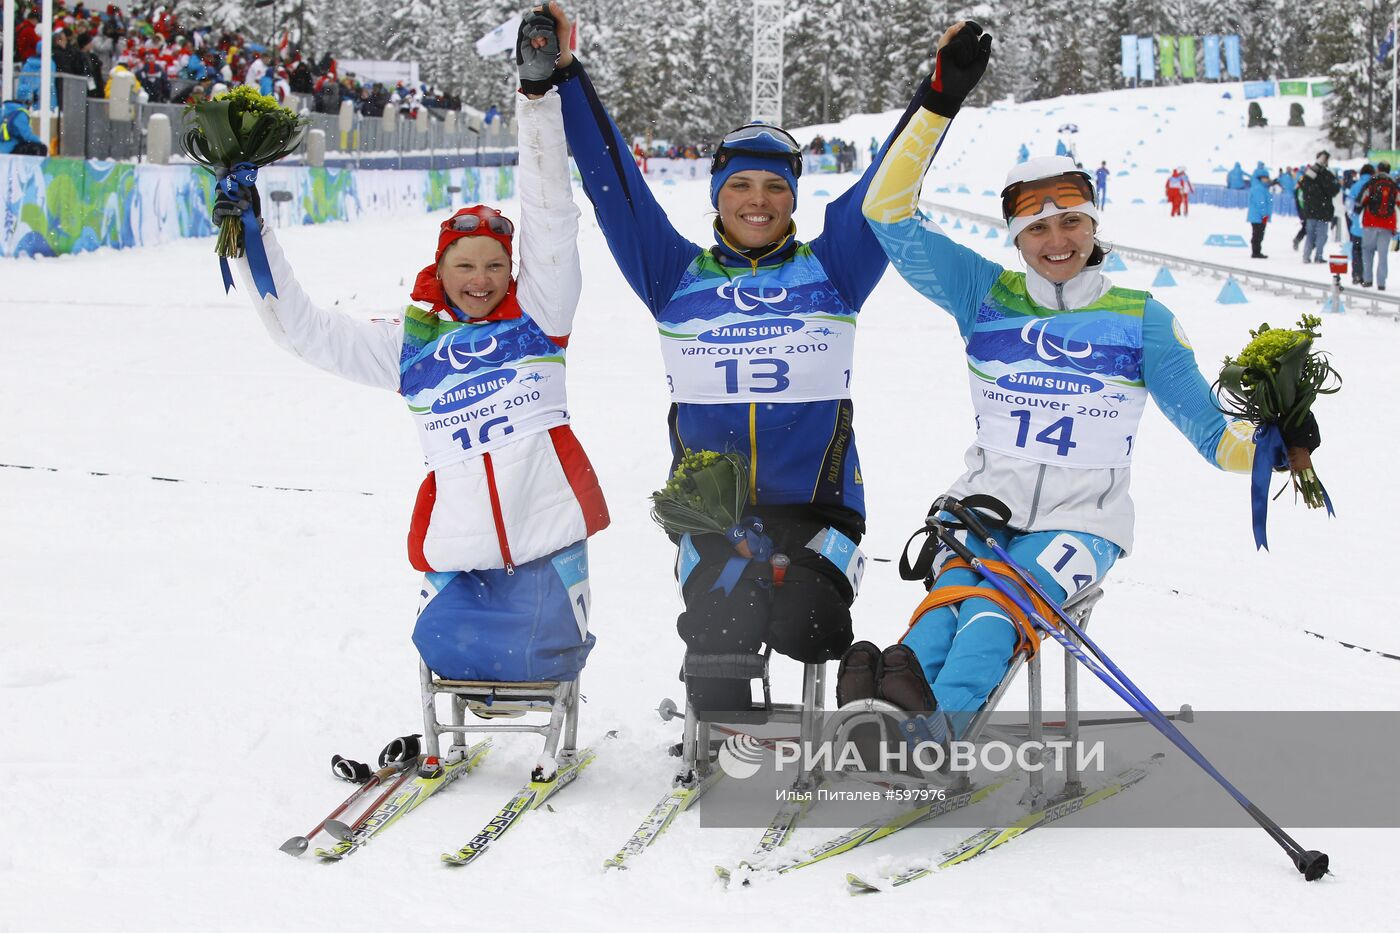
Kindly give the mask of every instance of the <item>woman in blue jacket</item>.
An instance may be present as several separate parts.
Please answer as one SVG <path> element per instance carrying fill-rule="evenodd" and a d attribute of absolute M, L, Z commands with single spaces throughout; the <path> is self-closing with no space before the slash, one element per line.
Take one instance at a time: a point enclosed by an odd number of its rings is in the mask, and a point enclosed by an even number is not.
<path fill-rule="evenodd" d="M 860 203 L 879 159 L 853 187 L 826 207 L 825 234 L 803 243 L 791 219 L 802 169 L 801 148 L 783 129 L 759 123 L 741 127 L 719 142 L 711 168 L 711 202 L 718 212 L 710 247 L 694 244 L 677 232 L 649 190 L 623 136 L 600 101 L 585 69 L 564 49 L 550 80 L 562 96 L 566 134 L 587 195 L 617 264 L 656 322 L 672 402 L 666 430 L 675 462 L 688 450 L 738 451 L 748 457 L 751 489 L 747 512 L 755 521 L 724 535 L 687 535 L 680 540 L 677 570 L 685 606 L 677 627 L 691 655 L 754 654 L 768 647 L 805 663 L 837 659 L 852 641 L 850 610 L 864 565 L 857 546 L 864 531 L 863 483 L 853 430 L 853 344 L 859 310 L 887 268 L 885 255 L 860 213 Z M 688 699 L 698 711 L 749 710 L 751 686 L 745 681 L 689 678 Z M 548 6 L 562 37 L 570 25 L 557 3 Z M 766 557 L 769 546 L 791 563 L 777 573 Z"/>
<path fill-rule="evenodd" d="M 1210 464 L 1234 472 L 1248 472 L 1254 459 L 1253 426 L 1220 414 L 1179 321 L 1148 293 L 1115 287 L 1101 272 L 1106 250 L 1096 239 L 1099 218 L 1090 177 L 1066 157 L 1037 158 L 1012 168 L 1003 192 L 1002 213 L 1027 271 L 1010 270 L 951 240 L 917 210 L 921 183 L 962 100 L 985 69 L 991 41 L 969 22 L 946 34 L 921 108 L 901 127 L 864 199 L 864 215 L 905 281 L 951 314 L 965 343 L 977 439 L 966 454 L 967 471 L 948 491 L 957 498 L 993 497 L 1004 503 L 1010 518 L 995 532 L 1008 552 L 1058 604 L 1102 578 L 1133 542 L 1134 510 L 1128 490 L 1140 419 L 1150 398 Z M 867 641 L 850 648 L 837 679 L 840 704 L 876 697 L 923 716 L 927 736 L 937 742 L 959 736 L 1004 674 L 1017 646 L 1034 640 L 1003 597 L 970 568 L 943 562 L 932 590 L 899 644 L 882 651 Z M 1289 447 L 1317 447 L 1316 422 L 1311 420 L 1284 438 Z M 989 547 L 961 532 L 960 536 L 981 559 L 992 557 Z"/>

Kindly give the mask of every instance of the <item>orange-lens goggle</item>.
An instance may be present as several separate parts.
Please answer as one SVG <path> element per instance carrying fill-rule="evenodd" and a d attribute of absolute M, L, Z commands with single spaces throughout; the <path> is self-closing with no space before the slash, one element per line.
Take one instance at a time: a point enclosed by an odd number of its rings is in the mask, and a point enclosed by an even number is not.
<path fill-rule="evenodd" d="M 1047 199 L 1059 209 L 1068 209 L 1094 203 L 1093 191 L 1088 178 L 1078 174 L 1067 174 L 1047 178 L 1015 183 L 1006 187 L 1002 193 L 1003 218 L 1008 221 L 1015 217 L 1033 216 L 1040 213 Z"/>

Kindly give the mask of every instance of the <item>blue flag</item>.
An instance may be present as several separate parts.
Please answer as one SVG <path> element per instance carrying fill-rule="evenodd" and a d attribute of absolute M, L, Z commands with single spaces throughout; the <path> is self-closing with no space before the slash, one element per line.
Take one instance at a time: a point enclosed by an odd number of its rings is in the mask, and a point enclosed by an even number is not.
<path fill-rule="evenodd" d="M 1134 35 L 1121 35 L 1122 60 L 1121 69 L 1123 77 L 1128 80 L 1134 79 L 1138 72 L 1138 37 Z"/>
<path fill-rule="evenodd" d="M 1219 80 L 1221 76 L 1221 65 L 1220 61 L 1221 41 L 1219 35 L 1206 35 L 1204 39 L 1203 49 L 1205 77 L 1210 80 Z"/>
<path fill-rule="evenodd" d="M 1395 40 L 1395 32 L 1393 26 L 1381 41 L 1377 51 L 1377 61 L 1383 63 L 1392 50 Z"/>

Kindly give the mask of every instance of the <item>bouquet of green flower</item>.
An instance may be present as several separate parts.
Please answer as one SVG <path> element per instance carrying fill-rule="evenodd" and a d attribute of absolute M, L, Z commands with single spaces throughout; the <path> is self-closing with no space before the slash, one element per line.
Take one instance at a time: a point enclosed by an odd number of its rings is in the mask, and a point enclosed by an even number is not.
<path fill-rule="evenodd" d="M 1226 357 L 1216 388 L 1223 412 L 1266 429 L 1271 425 L 1278 434 L 1274 446 L 1304 428 L 1317 396 L 1338 392 L 1342 381 L 1324 353 L 1313 350 L 1313 342 L 1320 338 L 1321 318 L 1304 313 L 1296 329 L 1273 329 L 1266 323 L 1251 333 L 1251 340 L 1236 358 Z M 1308 449 L 1294 447 L 1288 454 L 1288 464 L 1294 485 L 1310 509 L 1327 505 L 1325 491 L 1312 466 Z"/>
<path fill-rule="evenodd" d="M 309 121 L 248 86 L 239 86 L 210 100 L 190 104 L 184 112 L 191 125 L 179 141 L 187 157 L 214 173 L 219 191 L 235 202 L 240 202 L 241 212 L 220 212 L 216 253 L 223 263 L 226 288 L 233 283 L 225 260 L 243 256 L 248 245 L 247 228 L 253 222 L 253 233 L 258 233 L 251 205 L 257 169 L 282 159 L 301 146 Z M 271 288 L 271 276 L 262 253 L 260 236 L 255 236 L 256 244 L 250 257 L 255 279 L 264 296 Z M 249 195 L 239 195 L 243 188 L 249 189 Z"/>
<path fill-rule="evenodd" d="M 668 534 L 707 533 L 726 534 L 740 522 L 749 491 L 749 464 L 747 458 L 737 452 L 720 453 L 708 450 L 694 451 L 687 449 L 664 488 L 652 494 L 652 517 Z"/>

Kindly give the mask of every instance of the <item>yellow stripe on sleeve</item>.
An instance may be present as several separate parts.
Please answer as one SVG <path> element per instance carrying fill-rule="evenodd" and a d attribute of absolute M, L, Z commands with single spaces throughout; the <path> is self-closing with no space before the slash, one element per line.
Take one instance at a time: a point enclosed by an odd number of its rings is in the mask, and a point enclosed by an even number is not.
<path fill-rule="evenodd" d="M 919 107 L 895 140 L 880 165 L 863 201 L 863 214 L 869 221 L 889 224 L 896 223 L 915 216 L 921 185 L 943 135 L 951 120 Z"/>

